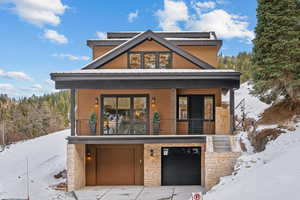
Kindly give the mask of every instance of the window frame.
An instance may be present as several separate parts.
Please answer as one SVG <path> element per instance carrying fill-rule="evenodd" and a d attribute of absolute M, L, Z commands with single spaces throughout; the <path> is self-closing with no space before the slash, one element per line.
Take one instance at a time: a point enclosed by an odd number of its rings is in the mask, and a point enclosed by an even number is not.
<path fill-rule="evenodd" d="M 128 68 L 133 69 L 141 69 L 143 66 L 143 56 L 138 52 L 128 52 L 127 56 L 128 64 Z M 138 54 L 140 57 L 140 67 L 138 68 L 133 68 L 131 67 L 130 58 L 130 54 Z"/>
<path fill-rule="evenodd" d="M 100 95 L 100 114 L 101 118 L 100 119 L 100 135 L 106 136 L 123 135 L 149 135 L 150 133 L 150 117 L 150 113 L 149 98 L 149 94 L 104 94 Z M 123 97 L 129 97 L 130 99 L 130 111 L 131 115 L 130 122 L 130 126 L 132 126 L 133 120 L 134 122 L 132 114 L 134 113 L 134 98 L 137 97 L 145 97 L 146 99 L 147 118 L 146 121 L 146 130 L 144 134 L 132 134 L 134 133 L 126 134 L 121 134 L 119 133 L 110 135 L 108 134 L 104 134 L 104 98 L 116 98 L 116 102 L 117 102 L 116 106 L 118 109 L 118 98 Z"/>
<path fill-rule="evenodd" d="M 130 54 L 140 54 L 141 64 L 140 69 L 151 69 L 149 68 L 145 68 L 144 61 L 144 54 L 155 54 L 155 69 L 172 69 L 173 67 L 173 52 L 171 51 L 129 51 L 127 54 L 127 61 L 128 69 L 139 69 L 137 68 L 132 68 L 130 64 Z M 160 56 L 158 56 L 162 53 L 168 53 L 170 55 L 169 60 L 170 64 L 170 68 L 160 68 L 159 62 Z"/>
<path fill-rule="evenodd" d="M 202 96 L 203 100 L 203 104 L 205 107 L 205 98 L 206 96 L 213 97 L 213 119 L 211 120 L 206 120 L 205 117 L 205 109 L 203 106 L 203 122 L 214 122 L 215 120 L 215 104 L 216 106 L 215 99 L 215 95 L 213 94 L 188 94 L 184 95 L 177 95 L 176 100 L 176 121 L 179 122 L 188 122 L 190 121 L 189 117 L 186 118 L 188 119 L 181 120 L 183 119 L 179 119 L 179 97 L 187 97 L 187 116 L 190 116 L 189 115 L 189 111 L 190 97 L 193 96 Z"/>

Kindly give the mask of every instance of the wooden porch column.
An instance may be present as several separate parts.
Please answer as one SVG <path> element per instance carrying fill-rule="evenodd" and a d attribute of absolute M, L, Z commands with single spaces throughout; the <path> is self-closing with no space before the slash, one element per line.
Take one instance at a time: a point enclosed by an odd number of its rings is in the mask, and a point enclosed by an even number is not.
<path fill-rule="evenodd" d="M 75 136 L 75 95 L 76 91 L 75 89 L 71 89 L 70 101 L 71 101 L 70 115 L 71 125 L 71 136 Z"/>
<path fill-rule="evenodd" d="M 177 115 L 177 90 L 176 88 L 172 88 L 171 91 L 172 91 L 171 94 L 172 92 L 171 99 L 171 103 L 170 101 L 172 108 L 172 119 L 171 117 L 172 123 L 171 123 L 172 125 L 171 131 L 172 136 L 173 134 L 176 135 L 177 133 L 177 119 L 176 121 Z"/>
<path fill-rule="evenodd" d="M 235 102 L 234 95 L 234 90 L 232 89 L 230 89 L 230 131 L 232 135 L 235 129 L 235 122 L 234 111 L 235 107 L 234 109 Z"/>

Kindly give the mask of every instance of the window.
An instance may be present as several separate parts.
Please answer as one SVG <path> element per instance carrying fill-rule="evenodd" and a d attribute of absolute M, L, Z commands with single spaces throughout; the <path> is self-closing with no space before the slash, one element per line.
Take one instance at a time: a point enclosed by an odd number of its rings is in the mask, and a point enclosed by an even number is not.
<path fill-rule="evenodd" d="M 144 53 L 144 68 L 148 69 L 152 69 L 156 68 L 156 54 L 154 53 Z"/>
<path fill-rule="evenodd" d="M 147 132 L 148 109 L 147 106 L 147 96 L 113 96 L 109 95 L 103 97 L 102 110 L 102 126 L 103 134 L 107 135 L 116 134 L 146 134 Z"/>
<path fill-rule="evenodd" d="M 160 68 L 166 69 L 171 68 L 171 54 L 169 53 L 160 53 L 159 56 L 159 64 Z"/>
<path fill-rule="evenodd" d="M 182 96 L 178 96 L 177 99 L 177 119 L 183 121 L 187 121 L 192 119 L 195 114 L 198 116 L 197 113 L 203 113 L 199 115 L 200 119 L 206 121 L 212 121 L 215 119 L 214 112 L 214 96 L 212 95 L 184 95 Z M 196 108 L 199 110 L 194 110 L 192 109 Z M 195 103 L 199 105 L 193 105 Z M 197 100 L 194 99 L 195 96 Z M 200 107 L 198 106 L 201 105 Z"/>
<path fill-rule="evenodd" d="M 141 68 L 141 54 L 137 53 L 130 53 L 129 55 L 130 67 L 134 69 Z"/>
<path fill-rule="evenodd" d="M 204 99 L 204 120 L 213 120 L 214 118 L 213 105 L 214 107 L 213 102 L 213 96 L 205 96 Z"/>
<path fill-rule="evenodd" d="M 187 111 L 188 107 L 187 103 L 188 101 L 188 97 L 186 96 L 180 96 L 178 100 L 178 119 L 181 120 L 187 120 L 188 118 Z"/>
<path fill-rule="evenodd" d="M 128 65 L 129 68 L 138 69 L 138 68 L 151 69 L 159 68 L 163 69 L 167 69 L 173 67 L 171 66 L 172 60 L 172 56 L 171 52 L 129 52 L 128 55 L 129 63 L 128 61 L 129 67 Z"/>

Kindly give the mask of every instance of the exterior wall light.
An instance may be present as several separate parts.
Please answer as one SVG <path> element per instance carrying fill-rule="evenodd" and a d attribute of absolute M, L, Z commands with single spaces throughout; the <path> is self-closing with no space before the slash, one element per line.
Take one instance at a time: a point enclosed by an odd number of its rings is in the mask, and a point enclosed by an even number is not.
<path fill-rule="evenodd" d="M 90 151 L 87 151 L 86 156 L 86 160 L 92 160 L 92 156 Z"/>
<path fill-rule="evenodd" d="M 152 97 L 151 102 L 151 107 L 154 108 L 156 107 L 156 97 Z"/>
<path fill-rule="evenodd" d="M 154 157 L 154 150 L 152 148 L 150 151 L 150 156 L 153 157 Z"/>
<path fill-rule="evenodd" d="M 98 106 L 99 104 L 99 100 L 97 96 L 95 99 L 95 104 L 93 105 Z"/>

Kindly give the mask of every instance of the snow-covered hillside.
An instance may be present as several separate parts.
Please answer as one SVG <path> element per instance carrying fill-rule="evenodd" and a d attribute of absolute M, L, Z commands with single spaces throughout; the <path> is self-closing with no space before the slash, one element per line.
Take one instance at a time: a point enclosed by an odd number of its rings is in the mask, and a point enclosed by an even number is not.
<path fill-rule="evenodd" d="M 256 97 L 250 94 L 251 88 L 252 90 L 252 85 L 248 82 L 242 83 L 239 89 L 235 91 L 235 101 L 236 107 L 244 98 L 245 102 L 245 112 L 248 118 L 259 119 L 261 113 L 271 105 L 266 104 L 263 102 L 262 102 Z M 236 115 L 241 116 L 242 114 L 241 110 L 239 107 L 235 112 Z M 229 101 L 229 94 L 228 94 L 222 97 L 224 101 Z"/>
<path fill-rule="evenodd" d="M 11 145 L 5 151 L 0 153 L 0 199 L 5 198 L 24 198 L 27 196 L 26 187 L 26 170 L 27 172 L 26 163 L 26 157 L 29 161 L 30 191 L 30 199 L 37 200 L 50 199 L 55 196 L 59 195 L 60 191 L 55 191 L 49 188 L 49 186 L 62 181 L 54 178 L 53 176 L 67 167 L 65 167 L 66 159 L 66 142 L 65 138 L 70 134 L 70 130 L 65 130 L 51 134 Z"/>
<path fill-rule="evenodd" d="M 298 123 L 295 131 L 291 132 L 291 131 L 281 135 L 276 140 L 271 142 L 267 145 L 266 150 L 260 153 L 243 155 L 240 159 L 237 166 L 239 169 L 236 175 L 233 175 L 223 178 L 220 183 L 216 186 L 205 196 L 205 200 L 260 200 L 284 200 L 282 199 L 291 200 L 298 199 L 300 186 L 299 179 L 300 181 L 300 161 L 299 157 L 300 149 L 300 123 Z"/>
<path fill-rule="evenodd" d="M 246 146 L 249 152 L 242 155 L 237 163 L 235 172 L 230 176 L 222 178 L 219 184 L 206 194 L 204 200 L 267 200 L 298 199 L 298 192 L 300 188 L 300 161 L 299 157 L 300 149 L 300 123 L 297 123 L 295 131 L 286 131 L 287 133 L 281 135 L 274 141 L 269 142 L 266 147 L 266 150 L 260 153 L 252 153 L 249 141 L 247 141 L 247 133 L 240 134 L 244 143 L 246 141 Z M 252 85 L 245 83 L 235 92 L 237 104 L 241 99 L 245 98 L 246 102 L 246 110 L 247 116 L 255 119 L 259 119 L 259 115 L 270 106 L 249 94 Z M 259 130 L 266 128 L 276 128 L 277 124 L 270 126 L 262 126 L 258 127 Z M 239 111 L 237 114 L 241 114 Z"/>

